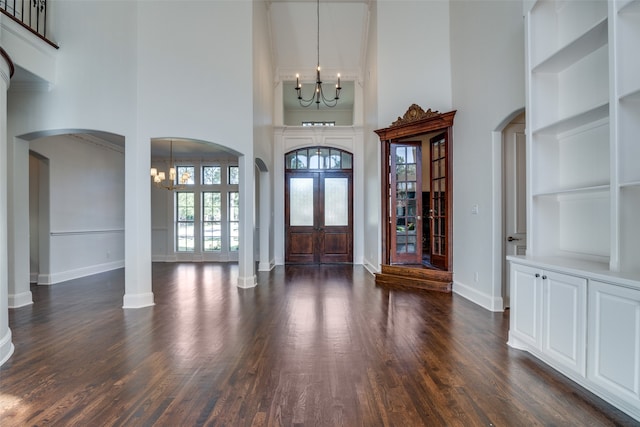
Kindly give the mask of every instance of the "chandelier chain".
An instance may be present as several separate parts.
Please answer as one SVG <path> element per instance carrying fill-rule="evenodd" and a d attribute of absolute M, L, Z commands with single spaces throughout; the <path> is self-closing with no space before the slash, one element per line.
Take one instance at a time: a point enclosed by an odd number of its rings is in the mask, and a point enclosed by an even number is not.
<path fill-rule="evenodd" d="M 327 98 L 324 93 L 320 71 L 320 11 L 319 0 L 317 0 L 316 8 L 317 20 L 317 57 L 316 80 L 314 88 L 314 91 L 308 99 L 305 99 L 302 94 L 302 86 L 299 80 L 299 74 L 296 75 L 296 91 L 299 104 L 303 107 L 310 107 L 314 102 L 319 110 L 321 101 L 326 106 L 331 108 L 337 106 L 340 95 L 341 88 L 340 83 L 340 74 L 337 75 L 337 82 L 335 90 L 335 94 L 333 98 Z"/>

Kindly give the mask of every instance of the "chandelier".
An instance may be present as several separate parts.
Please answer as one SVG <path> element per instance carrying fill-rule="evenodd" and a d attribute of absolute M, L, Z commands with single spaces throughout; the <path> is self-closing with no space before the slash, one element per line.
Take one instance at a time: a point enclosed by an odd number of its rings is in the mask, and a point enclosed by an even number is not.
<path fill-rule="evenodd" d="M 317 62 L 316 75 L 315 90 L 307 100 L 302 94 L 302 86 L 299 79 L 299 74 L 296 74 L 296 91 L 299 104 L 303 107 L 310 107 L 314 102 L 319 110 L 321 101 L 326 106 L 331 108 L 336 106 L 338 102 L 341 90 L 340 81 L 340 73 L 337 74 L 337 83 L 335 87 L 335 94 L 333 98 L 326 98 L 323 90 L 322 81 L 320 73 L 320 50 L 319 45 L 320 35 L 319 0 L 317 0 Z"/>
<path fill-rule="evenodd" d="M 190 173 L 186 172 L 181 175 L 178 183 L 176 185 L 176 168 L 173 161 L 173 148 L 172 150 L 173 141 L 170 139 L 170 149 L 169 172 L 168 180 L 164 171 L 159 172 L 157 168 L 151 168 L 150 173 L 154 184 L 159 187 L 171 191 L 183 189 L 185 184 L 187 183 L 190 177 Z"/>

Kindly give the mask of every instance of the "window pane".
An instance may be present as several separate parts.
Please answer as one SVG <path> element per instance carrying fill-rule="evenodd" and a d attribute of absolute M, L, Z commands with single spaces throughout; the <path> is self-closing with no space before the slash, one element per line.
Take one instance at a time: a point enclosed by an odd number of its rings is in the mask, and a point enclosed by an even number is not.
<path fill-rule="evenodd" d="M 229 250 L 232 251 L 238 251 L 239 249 L 239 224 L 236 222 L 231 222 L 230 225 L 230 233 Z"/>
<path fill-rule="evenodd" d="M 285 168 L 292 169 L 297 169 L 296 153 L 290 153 L 288 155 L 287 153 L 285 164 L 286 162 Z"/>
<path fill-rule="evenodd" d="M 195 235 L 194 218 L 195 214 L 194 197 L 194 192 L 178 192 L 176 195 L 176 215 L 177 219 L 176 230 L 176 251 L 194 251 L 195 247 L 194 237 Z"/>
<path fill-rule="evenodd" d="M 229 176 L 229 184 L 239 184 L 239 167 L 237 166 L 231 166 L 228 168 Z"/>
<path fill-rule="evenodd" d="M 189 185 L 193 185 L 195 182 L 195 167 L 193 166 L 177 166 L 176 168 L 177 174 L 176 178 L 177 182 L 180 182 L 182 176 L 186 173 L 190 176 L 189 177 L 185 183 L 185 184 Z"/>
<path fill-rule="evenodd" d="M 290 226 L 314 226 L 313 215 L 314 210 L 313 197 L 314 178 L 291 178 L 289 182 L 290 199 L 289 203 L 290 209 Z"/>
<path fill-rule="evenodd" d="M 238 251 L 239 247 L 239 192 L 229 192 L 229 251 Z"/>
<path fill-rule="evenodd" d="M 203 185 L 210 185 L 221 184 L 221 166 L 203 166 Z"/>
<path fill-rule="evenodd" d="M 328 168 L 331 169 L 341 169 L 341 155 L 340 151 L 336 150 L 331 150 L 331 154 L 329 158 L 329 163 Z"/>
<path fill-rule="evenodd" d="M 221 196 L 220 192 L 203 192 L 203 221 L 221 221 Z"/>
<path fill-rule="evenodd" d="M 352 167 L 352 158 L 351 154 L 343 152 L 342 155 L 342 169 L 351 169 Z"/>
<path fill-rule="evenodd" d="M 307 169 L 308 167 L 308 161 L 307 150 L 306 149 L 297 151 L 296 156 L 296 169 Z"/>
<path fill-rule="evenodd" d="M 177 195 L 177 201 L 176 205 L 177 209 L 177 217 L 178 221 L 194 221 L 194 192 L 178 192 Z"/>
<path fill-rule="evenodd" d="M 348 212 L 348 178 L 325 178 L 324 180 L 325 192 L 325 215 L 324 222 L 325 226 L 347 226 L 349 221 Z"/>
<path fill-rule="evenodd" d="M 203 247 L 204 251 L 221 251 L 222 247 L 221 242 L 221 226 L 220 222 L 208 222 L 203 225 Z"/>
<path fill-rule="evenodd" d="M 177 232 L 177 251 L 194 251 L 194 227 L 193 223 L 178 223 Z"/>

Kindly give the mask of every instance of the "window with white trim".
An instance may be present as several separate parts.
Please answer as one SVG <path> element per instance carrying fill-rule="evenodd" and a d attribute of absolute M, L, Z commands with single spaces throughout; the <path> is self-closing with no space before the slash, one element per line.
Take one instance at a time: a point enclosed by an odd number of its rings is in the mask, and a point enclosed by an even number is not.
<path fill-rule="evenodd" d="M 239 249 L 239 166 L 223 162 L 194 162 L 194 165 L 176 165 L 177 176 L 181 176 L 185 172 L 189 174 L 189 179 L 182 189 L 175 192 L 175 250 L 179 253 L 201 254 L 212 260 L 220 259 L 225 260 L 229 259 L 225 254 L 236 253 Z"/>

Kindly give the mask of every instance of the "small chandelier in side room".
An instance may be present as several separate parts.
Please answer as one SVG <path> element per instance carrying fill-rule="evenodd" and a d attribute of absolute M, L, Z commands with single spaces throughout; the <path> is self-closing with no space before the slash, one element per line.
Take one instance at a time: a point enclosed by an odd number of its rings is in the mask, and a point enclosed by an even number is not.
<path fill-rule="evenodd" d="M 187 183 L 190 177 L 190 174 L 186 172 L 181 175 L 178 183 L 176 185 L 176 168 L 173 159 L 173 151 L 172 147 L 173 143 L 171 139 L 170 142 L 169 176 L 168 180 L 164 171 L 159 172 L 157 168 L 151 168 L 150 173 L 154 184 L 159 187 L 171 191 L 183 189 L 185 184 Z"/>
<path fill-rule="evenodd" d="M 317 60 L 316 75 L 315 90 L 307 100 L 302 94 L 302 86 L 299 79 L 299 74 L 296 74 L 296 91 L 299 104 L 303 107 L 310 107 L 314 102 L 319 110 L 321 101 L 326 106 L 331 108 L 337 106 L 340 95 L 341 88 L 340 83 L 340 73 L 337 74 L 337 83 L 335 87 L 335 94 L 333 98 L 326 98 L 323 90 L 322 81 L 320 73 L 320 49 L 319 45 L 320 37 L 320 25 L 319 0 L 317 0 Z"/>

